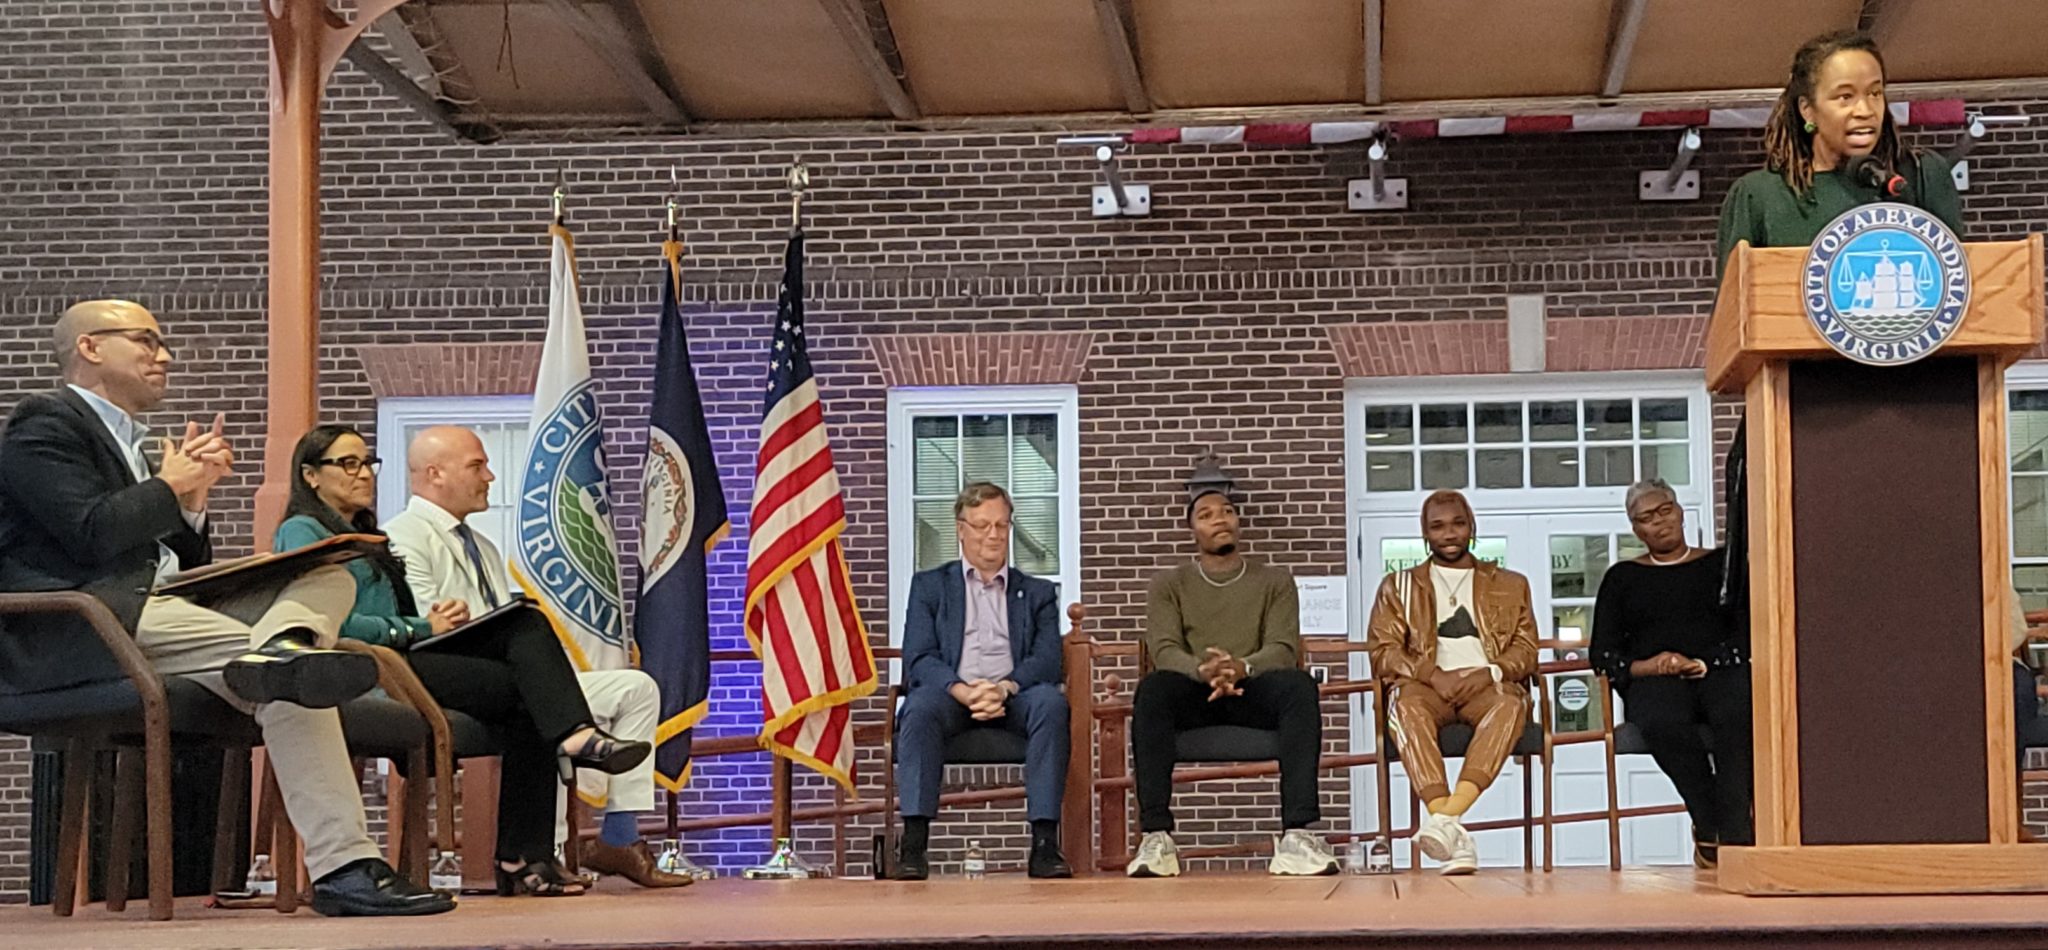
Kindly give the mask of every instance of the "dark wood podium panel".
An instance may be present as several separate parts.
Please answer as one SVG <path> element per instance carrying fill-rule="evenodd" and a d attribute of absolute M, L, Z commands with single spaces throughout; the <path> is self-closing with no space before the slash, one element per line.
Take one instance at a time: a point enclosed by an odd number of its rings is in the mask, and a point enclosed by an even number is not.
<path fill-rule="evenodd" d="M 1978 843 L 1989 841 L 1983 568 L 1979 486 L 1978 365 L 1971 357 L 1949 357 L 1886 369 L 1841 361 L 1795 361 L 1789 365 L 1795 611 L 1800 844 L 1808 845 Z"/>

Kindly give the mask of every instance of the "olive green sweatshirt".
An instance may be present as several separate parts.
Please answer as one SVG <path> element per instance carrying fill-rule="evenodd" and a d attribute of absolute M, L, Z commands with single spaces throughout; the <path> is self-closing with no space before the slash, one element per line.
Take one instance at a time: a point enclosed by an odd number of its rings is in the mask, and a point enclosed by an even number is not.
<path fill-rule="evenodd" d="M 1297 588 L 1289 572 L 1246 558 L 1244 575 L 1233 580 L 1221 580 L 1222 587 L 1204 578 L 1197 563 L 1189 563 L 1157 574 L 1150 585 L 1145 645 L 1154 667 L 1197 677 L 1197 668 L 1206 658 L 1206 648 L 1215 647 L 1249 663 L 1253 677 L 1275 669 L 1296 669 L 1299 655 L 1299 613 Z"/>

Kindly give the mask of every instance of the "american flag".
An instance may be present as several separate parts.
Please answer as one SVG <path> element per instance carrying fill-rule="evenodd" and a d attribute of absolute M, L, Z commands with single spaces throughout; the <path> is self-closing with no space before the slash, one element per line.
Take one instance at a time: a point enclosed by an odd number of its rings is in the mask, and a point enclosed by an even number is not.
<path fill-rule="evenodd" d="M 874 691 L 878 680 L 866 632 L 856 607 L 839 540 L 845 525 L 844 503 L 824 425 L 822 407 L 806 348 L 803 320 L 803 235 L 791 236 L 781 285 L 750 520 L 745 630 L 755 653 L 762 661 L 763 747 L 805 764 L 841 783 L 851 793 L 852 731 L 849 702 Z"/>

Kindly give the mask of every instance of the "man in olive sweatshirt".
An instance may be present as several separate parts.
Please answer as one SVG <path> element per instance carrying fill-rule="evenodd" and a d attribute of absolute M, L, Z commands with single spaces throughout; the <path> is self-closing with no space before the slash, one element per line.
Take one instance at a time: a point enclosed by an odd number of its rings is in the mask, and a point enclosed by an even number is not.
<path fill-rule="evenodd" d="M 1274 730 L 1279 733 L 1283 832 L 1268 868 L 1275 875 L 1336 874 L 1339 865 L 1325 840 L 1307 829 L 1320 818 L 1317 785 L 1322 730 L 1316 682 L 1299 668 L 1299 607 L 1295 583 L 1287 571 L 1249 560 L 1239 550 L 1237 509 L 1225 492 L 1212 488 L 1197 490 L 1186 513 L 1199 554 L 1188 563 L 1158 574 L 1150 585 L 1145 646 L 1154 669 L 1137 687 L 1132 720 L 1135 778 L 1143 839 L 1127 870 L 1132 877 L 1166 877 L 1180 874 L 1170 802 L 1178 732 L 1219 723 Z"/>

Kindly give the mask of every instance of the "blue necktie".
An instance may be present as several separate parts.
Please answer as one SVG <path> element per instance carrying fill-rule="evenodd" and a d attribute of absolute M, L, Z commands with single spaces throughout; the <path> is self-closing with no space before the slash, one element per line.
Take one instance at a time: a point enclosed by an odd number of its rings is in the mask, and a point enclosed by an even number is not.
<path fill-rule="evenodd" d="M 472 531 L 466 523 L 458 523 L 455 529 L 474 568 L 478 587 L 485 601 L 486 609 L 493 609 L 499 606 L 499 598 L 491 584 L 479 546 Z"/>

